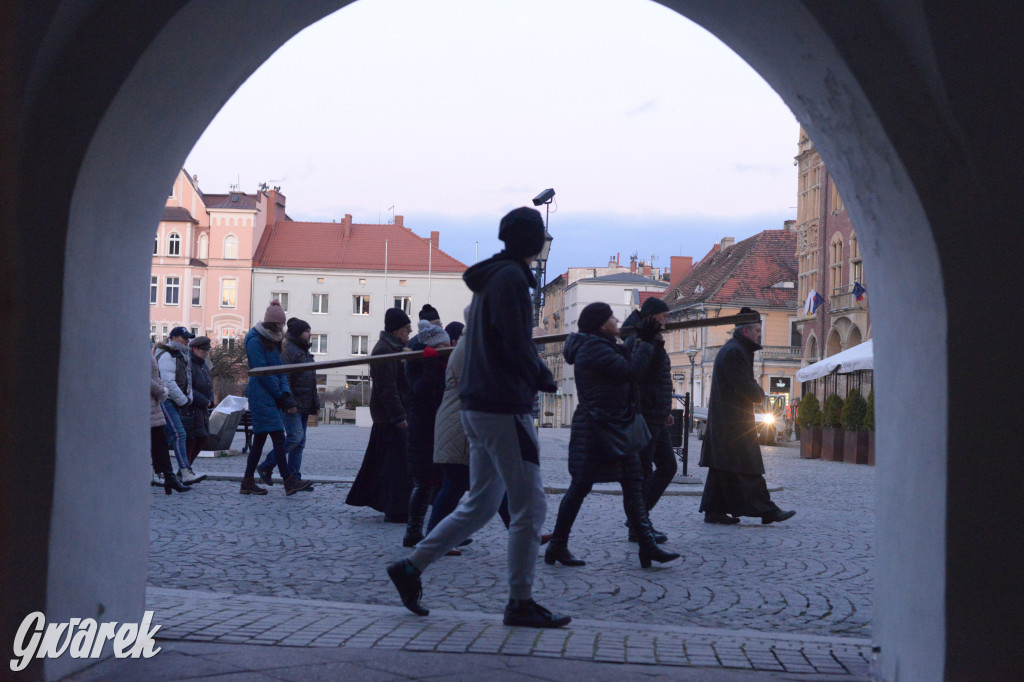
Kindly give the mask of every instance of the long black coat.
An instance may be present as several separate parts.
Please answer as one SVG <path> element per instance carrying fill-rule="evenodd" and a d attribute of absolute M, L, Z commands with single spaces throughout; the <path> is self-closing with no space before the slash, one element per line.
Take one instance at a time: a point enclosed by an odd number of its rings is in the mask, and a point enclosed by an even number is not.
<path fill-rule="evenodd" d="M 639 402 L 641 411 L 649 427 L 655 428 L 664 426 L 671 411 L 674 388 L 671 375 L 671 362 L 664 347 L 664 343 L 654 344 L 653 357 L 638 382 Z M 638 326 L 641 318 L 635 310 L 624 322 L 622 326 Z M 640 339 L 632 334 L 624 340 L 626 348 L 632 351 Z"/>
<path fill-rule="evenodd" d="M 192 378 L 193 400 L 186 413 L 182 415 L 182 420 L 189 438 L 202 439 L 207 437 L 209 433 L 209 410 L 213 405 L 213 396 L 212 377 L 204 359 L 200 359 L 195 355 L 190 356 Z"/>
<path fill-rule="evenodd" d="M 625 428 L 633 419 L 637 410 L 637 392 L 635 384 L 651 362 L 654 350 L 652 344 L 637 340 L 632 352 L 608 337 L 575 332 L 568 337 L 563 352 L 566 362 L 574 365 L 578 403 L 573 416 L 569 447 L 569 472 L 574 477 L 584 477 L 596 482 L 622 480 L 622 457 L 636 454 L 644 444 L 638 444 L 635 452 L 611 456 L 598 447 L 596 440 L 601 434 L 594 429 L 594 423 L 599 422 L 606 428 Z"/>
<path fill-rule="evenodd" d="M 399 361 L 374 363 L 370 368 L 370 375 L 372 382 L 370 405 L 371 418 L 374 423 L 398 424 L 406 420 L 409 401 L 409 389 L 404 370 Z M 402 352 L 404 347 L 400 339 L 389 332 L 381 332 L 379 340 L 370 354 L 374 356 Z"/>
<path fill-rule="evenodd" d="M 761 346 L 745 338 L 738 332 L 719 350 L 714 363 L 710 396 L 707 427 L 700 457 L 700 466 L 736 473 L 762 475 L 765 471 L 755 429 L 754 405 L 762 402 L 765 394 L 753 377 L 753 355 Z"/>
<path fill-rule="evenodd" d="M 435 419 L 443 398 L 445 389 L 445 373 L 447 364 L 442 358 L 425 358 L 421 360 L 407 361 L 405 372 L 410 388 L 410 397 L 408 417 L 407 447 L 410 475 L 422 478 L 433 465 Z M 418 343 L 412 350 L 421 350 L 425 347 Z"/>

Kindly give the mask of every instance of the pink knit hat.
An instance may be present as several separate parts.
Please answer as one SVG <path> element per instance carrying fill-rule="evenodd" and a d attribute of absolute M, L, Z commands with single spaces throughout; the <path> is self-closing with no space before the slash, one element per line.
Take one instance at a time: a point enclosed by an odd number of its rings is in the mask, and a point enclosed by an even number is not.
<path fill-rule="evenodd" d="M 274 299 L 270 303 L 265 313 L 263 321 L 265 323 L 278 323 L 283 326 L 286 322 L 287 317 L 278 299 Z"/>

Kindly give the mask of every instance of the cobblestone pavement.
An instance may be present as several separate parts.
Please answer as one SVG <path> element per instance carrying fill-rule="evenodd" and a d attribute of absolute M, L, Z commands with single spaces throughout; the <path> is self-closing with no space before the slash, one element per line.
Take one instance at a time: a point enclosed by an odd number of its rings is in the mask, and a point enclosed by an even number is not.
<path fill-rule="evenodd" d="M 783 508 L 796 508 L 798 515 L 786 523 L 763 526 L 754 519 L 732 527 L 703 524 L 696 496 L 665 496 L 653 512 L 654 525 L 671 536 L 667 547 L 683 553 L 682 560 L 645 570 L 639 567 L 635 544 L 627 543 L 620 495 L 591 495 L 584 504 L 569 545 L 587 564 L 584 568 L 538 565 L 534 593 L 542 604 L 585 621 L 656 626 L 758 631 L 763 633 L 852 638 L 865 661 L 870 625 L 874 470 L 868 467 L 798 459 L 798 449 L 791 445 L 764 449 L 769 483 L 782 488 L 772 496 Z M 185 494 L 168 496 L 153 488 L 149 585 L 154 587 L 394 607 L 399 602 L 383 570 L 386 563 L 410 553 L 399 545 L 405 526 L 384 523 L 380 513 L 344 505 L 348 484 L 317 484 L 315 490 L 286 497 L 279 483 L 264 497 L 239 495 L 236 481 L 204 481 Z M 444 557 L 424 574 L 424 603 L 433 610 L 486 615 L 493 623 L 506 598 L 505 530 L 496 517 L 458 557 Z M 302 467 L 304 476 L 355 476 L 370 431 L 349 425 L 311 428 Z M 567 484 L 566 451 L 569 430 L 541 430 L 541 458 L 546 484 Z M 203 472 L 241 475 L 244 456 L 199 459 L 195 468 Z M 560 495 L 548 495 L 548 530 L 553 524 Z M 693 466 L 689 473 L 703 477 L 703 470 Z"/>

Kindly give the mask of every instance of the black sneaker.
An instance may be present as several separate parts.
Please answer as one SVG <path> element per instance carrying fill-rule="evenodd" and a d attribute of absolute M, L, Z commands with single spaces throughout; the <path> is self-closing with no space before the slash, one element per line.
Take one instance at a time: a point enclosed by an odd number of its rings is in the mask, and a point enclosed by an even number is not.
<path fill-rule="evenodd" d="M 542 628 L 552 628 L 563 627 L 569 624 L 572 620 L 570 616 L 557 616 L 531 599 L 521 600 L 510 599 L 505 609 L 503 621 L 506 626 L 512 626 Z"/>
<path fill-rule="evenodd" d="M 406 559 L 387 565 L 387 573 L 395 586 L 405 607 L 417 615 L 424 616 L 429 615 L 429 611 L 419 603 L 422 596 L 422 587 L 420 579 L 420 571 Z"/>
<path fill-rule="evenodd" d="M 728 515 L 724 513 L 705 512 L 704 523 L 716 524 L 731 525 L 740 523 L 740 519 L 737 517 Z"/>
<path fill-rule="evenodd" d="M 265 470 L 261 467 L 257 467 L 256 472 L 260 481 L 265 485 L 271 486 L 273 485 L 272 476 L 272 471 Z"/>

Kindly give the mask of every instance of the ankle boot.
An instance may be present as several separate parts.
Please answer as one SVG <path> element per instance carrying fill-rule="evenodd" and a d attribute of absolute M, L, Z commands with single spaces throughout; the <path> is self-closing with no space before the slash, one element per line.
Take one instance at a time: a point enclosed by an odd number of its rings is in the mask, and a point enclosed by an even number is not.
<path fill-rule="evenodd" d="M 254 478 L 250 476 L 242 479 L 240 491 L 240 494 L 266 495 L 269 491 L 256 485 Z"/>
<path fill-rule="evenodd" d="M 284 483 L 286 495 L 290 495 L 310 487 L 311 482 L 303 480 L 294 474 L 290 474 L 285 480 Z"/>
<path fill-rule="evenodd" d="M 418 542 L 424 539 L 423 528 L 424 516 L 416 516 L 410 513 L 402 543 L 403 547 L 411 548 L 416 546 Z"/>
<path fill-rule="evenodd" d="M 680 555 L 662 550 L 658 547 L 653 529 L 642 496 L 640 482 L 632 478 L 624 481 L 622 485 L 625 509 L 629 524 L 636 531 L 639 544 L 639 556 L 641 567 L 646 568 L 650 567 L 652 560 L 662 563 L 678 559 Z"/>
<path fill-rule="evenodd" d="M 168 472 L 163 475 L 163 486 L 166 495 L 171 495 L 173 490 L 181 493 L 192 489 L 191 487 L 183 484 L 176 476 L 173 472 Z"/>
<path fill-rule="evenodd" d="M 425 537 L 422 529 L 429 501 L 430 493 L 429 487 L 422 485 L 419 479 L 414 479 L 414 485 L 410 495 L 407 528 L 402 543 L 403 547 L 413 547 Z"/>
<path fill-rule="evenodd" d="M 567 541 L 553 538 L 547 546 L 545 551 L 544 558 L 545 563 L 549 565 L 553 565 L 557 562 L 570 567 L 584 566 L 586 562 L 575 557 L 569 550 L 567 546 Z"/>

